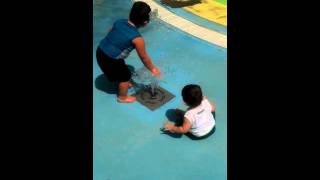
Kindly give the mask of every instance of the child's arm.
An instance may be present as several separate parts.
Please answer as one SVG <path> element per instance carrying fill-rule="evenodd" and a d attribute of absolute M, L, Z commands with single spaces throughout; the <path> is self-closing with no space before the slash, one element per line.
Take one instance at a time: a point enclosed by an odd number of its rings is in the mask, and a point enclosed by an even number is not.
<path fill-rule="evenodd" d="M 191 124 L 189 120 L 185 118 L 184 119 L 183 125 L 178 127 L 171 123 L 166 123 L 164 127 L 164 131 L 165 130 L 169 131 L 173 133 L 178 133 L 182 134 L 186 133 L 190 130 L 191 126 Z"/>
<path fill-rule="evenodd" d="M 212 109 L 211 111 L 214 112 L 216 109 L 216 105 L 209 101 L 211 100 L 207 99 L 207 97 L 205 96 L 202 97 L 207 100 L 210 104 Z"/>
<path fill-rule="evenodd" d="M 160 70 L 155 66 L 153 64 L 149 56 L 146 51 L 145 46 L 144 39 L 140 37 L 133 39 L 133 43 L 135 44 L 136 50 L 141 60 L 146 67 L 150 70 L 152 74 L 156 76 L 160 76 Z"/>

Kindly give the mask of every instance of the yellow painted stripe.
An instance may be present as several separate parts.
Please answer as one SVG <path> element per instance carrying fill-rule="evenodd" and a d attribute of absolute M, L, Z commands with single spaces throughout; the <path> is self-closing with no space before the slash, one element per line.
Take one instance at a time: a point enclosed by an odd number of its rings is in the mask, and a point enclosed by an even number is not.
<path fill-rule="evenodd" d="M 226 26 L 227 26 L 227 6 L 224 5 L 220 3 L 210 0 L 202 0 L 202 2 L 198 4 L 192 6 L 184 7 L 185 10 L 190 12 L 196 15 L 206 19 L 213 22 Z"/>

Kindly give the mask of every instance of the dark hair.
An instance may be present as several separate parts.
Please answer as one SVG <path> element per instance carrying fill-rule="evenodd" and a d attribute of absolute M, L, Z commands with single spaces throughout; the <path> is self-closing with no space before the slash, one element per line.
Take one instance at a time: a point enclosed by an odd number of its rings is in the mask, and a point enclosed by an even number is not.
<path fill-rule="evenodd" d="M 190 85 L 186 85 L 182 90 L 182 96 L 184 101 L 188 106 L 195 107 L 201 104 L 202 98 L 203 98 L 201 89 L 199 85 L 191 84 Z"/>
<path fill-rule="evenodd" d="M 144 2 L 140 1 L 138 1 L 134 3 L 131 9 L 129 17 L 130 21 L 135 24 L 135 26 L 139 27 L 143 26 L 145 21 L 148 21 L 148 23 L 150 19 L 149 14 L 151 11 L 151 9 L 149 5 Z"/>

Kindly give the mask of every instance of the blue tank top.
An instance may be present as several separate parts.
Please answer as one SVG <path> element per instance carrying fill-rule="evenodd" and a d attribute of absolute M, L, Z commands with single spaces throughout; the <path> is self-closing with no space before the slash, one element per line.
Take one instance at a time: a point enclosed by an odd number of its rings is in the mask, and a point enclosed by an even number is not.
<path fill-rule="evenodd" d="M 132 44 L 132 40 L 138 37 L 141 37 L 141 34 L 139 33 L 137 28 L 133 26 L 128 23 L 128 20 L 124 19 L 122 19 L 115 22 L 111 30 L 104 39 L 102 39 L 99 45 L 99 47 L 105 54 L 114 59 L 125 59 L 135 47 L 133 43 Z"/>

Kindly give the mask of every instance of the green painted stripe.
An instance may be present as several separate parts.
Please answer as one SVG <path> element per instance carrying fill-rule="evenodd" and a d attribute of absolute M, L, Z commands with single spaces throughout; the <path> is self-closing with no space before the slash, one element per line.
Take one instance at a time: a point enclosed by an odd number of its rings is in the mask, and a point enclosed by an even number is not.
<path fill-rule="evenodd" d="M 215 1 L 220 3 L 224 5 L 227 5 L 227 0 L 213 0 L 211 1 Z"/>

